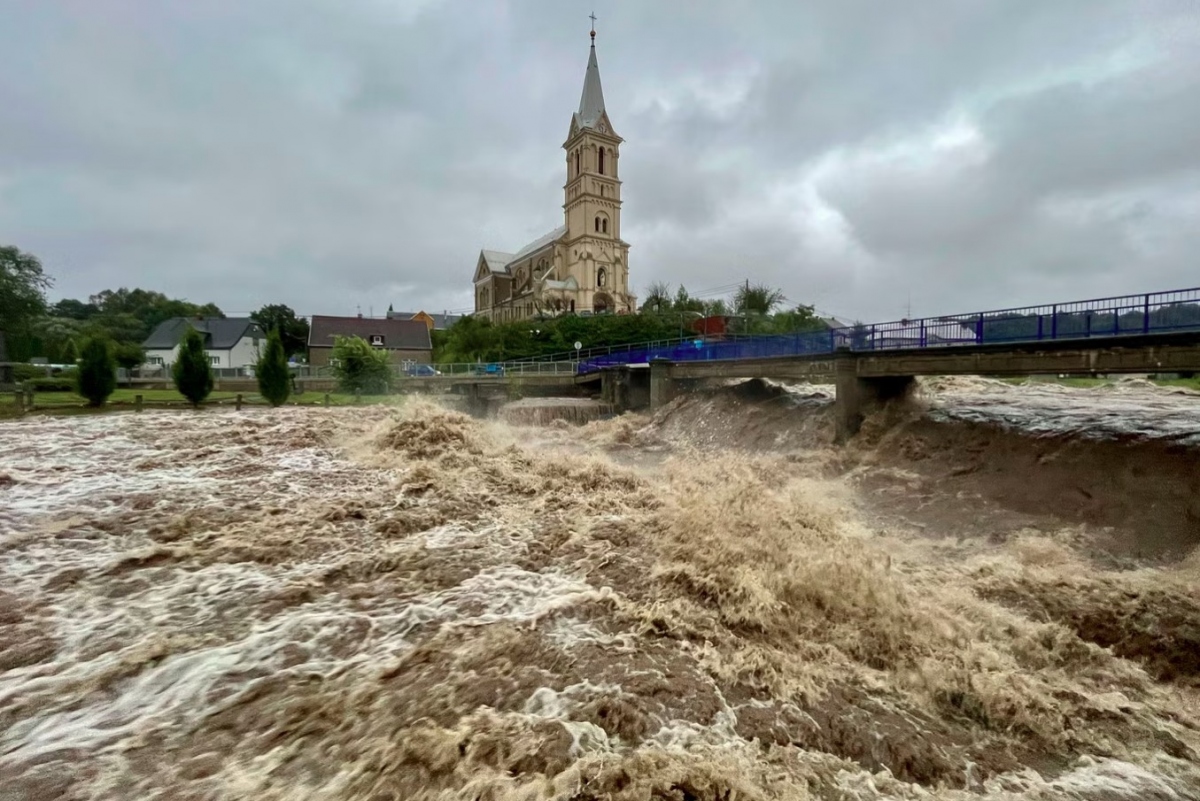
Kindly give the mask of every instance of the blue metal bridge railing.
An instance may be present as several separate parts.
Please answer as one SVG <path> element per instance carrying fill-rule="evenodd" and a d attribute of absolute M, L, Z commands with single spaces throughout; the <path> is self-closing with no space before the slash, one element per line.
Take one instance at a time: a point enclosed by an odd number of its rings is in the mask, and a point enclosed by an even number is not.
<path fill-rule="evenodd" d="M 579 353 L 578 373 L 587 374 L 608 366 L 646 363 L 655 358 L 677 361 L 745 359 L 830 354 L 842 348 L 858 351 L 898 350 L 1114 337 L 1200 330 L 1200 287 L 1172 291 L 906 320 L 779 335 L 729 335 L 644 343 Z"/>

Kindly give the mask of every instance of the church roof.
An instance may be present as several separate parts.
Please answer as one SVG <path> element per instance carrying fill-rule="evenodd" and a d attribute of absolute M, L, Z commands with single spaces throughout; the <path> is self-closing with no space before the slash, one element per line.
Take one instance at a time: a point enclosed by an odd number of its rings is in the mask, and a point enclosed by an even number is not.
<path fill-rule="evenodd" d="M 599 71 L 593 33 L 593 37 L 577 119 L 581 127 L 594 127 L 605 111 L 605 106 Z"/>
<path fill-rule="evenodd" d="M 485 261 L 489 270 L 494 273 L 504 272 L 505 265 L 514 259 L 514 254 L 495 251 L 485 249 L 480 252 Z"/>
<path fill-rule="evenodd" d="M 565 235 L 567 231 L 567 226 L 563 225 L 524 246 L 515 255 L 510 258 L 509 263 L 517 261 L 525 256 L 535 252 Z"/>

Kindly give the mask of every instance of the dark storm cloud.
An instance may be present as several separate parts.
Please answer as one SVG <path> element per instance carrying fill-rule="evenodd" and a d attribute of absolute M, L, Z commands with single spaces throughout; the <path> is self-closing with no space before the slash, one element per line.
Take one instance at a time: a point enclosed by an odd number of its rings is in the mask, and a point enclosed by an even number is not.
<path fill-rule="evenodd" d="M 1200 201 L 1200 41 L 1193 2 L 936 0 L 886 12 L 877 2 L 610 4 L 598 5 L 600 61 L 610 116 L 627 143 L 621 155 L 633 284 L 664 280 L 698 290 L 750 278 L 781 286 L 790 298 L 858 317 L 897 316 L 911 294 L 914 311 L 936 312 L 1193 283 Z M 587 6 L 551 1 L 485 3 L 282 0 L 158 4 L 124 0 L 93 0 L 85 4 L 0 4 L 0 30 L 14 32 L 0 55 L 0 237 L 40 255 L 57 279 L 56 295 L 80 296 L 117 285 L 144 285 L 238 311 L 281 300 L 306 313 L 396 307 L 460 308 L 470 304 L 469 279 L 479 247 L 513 250 L 561 223 L 562 143 L 578 98 L 587 54 Z"/>

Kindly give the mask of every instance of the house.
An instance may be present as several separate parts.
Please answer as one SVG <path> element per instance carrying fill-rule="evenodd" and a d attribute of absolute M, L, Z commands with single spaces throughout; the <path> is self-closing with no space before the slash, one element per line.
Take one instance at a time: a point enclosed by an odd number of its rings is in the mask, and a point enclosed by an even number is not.
<path fill-rule="evenodd" d="M 169 368 L 177 359 L 178 347 L 189 328 L 194 328 L 203 336 L 205 351 L 213 368 L 239 369 L 254 365 L 259 357 L 260 345 L 265 342 L 266 335 L 256 322 L 249 318 L 197 318 L 175 317 L 160 323 L 142 344 L 148 365 Z"/>
<path fill-rule="evenodd" d="M 636 298 L 629 290 L 629 244 L 621 238 L 622 184 L 620 177 L 620 148 L 623 140 L 614 130 L 605 105 L 597 59 L 594 30 L 578 111 L 572 113 L 565 143 L 564 223 L 512 253 L 488 249 L 480 250 L 472 277 L 475 315 L 499 323 L 530 318 L 545 314 L 630 313 L 636 311 Z"/>
<path fill-rule="evenodd" d="M 425 321 L 430 330 L 444 330 L 450 328 L 460 319 L 462 315 L 452 315 L 448 313 L 428 313 L 422 310 L 415 313 L 405 312 L 396 312 L 389 308 L 387 315 L 388 319 L 412 320 L 417 319 Z"/>
<path fill-rule="evenodd" d="M 398 364 L 407 362 L 430 363 L 432 359 L 432 346 L 429 326 L 422 320 L 387 318 L 342 317 L 314 315 L 311 321 L 308 348 L 309 363 L 314 366 L 324 366 L 330 364 L 335 337 L 360 337 L 375 347 L 386 350 L 392 363 Z"/>

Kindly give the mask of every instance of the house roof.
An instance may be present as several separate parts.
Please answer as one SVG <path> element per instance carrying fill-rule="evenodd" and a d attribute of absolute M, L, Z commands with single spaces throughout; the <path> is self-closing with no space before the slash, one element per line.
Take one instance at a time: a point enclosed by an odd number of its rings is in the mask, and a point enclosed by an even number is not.
<path fill-rule="evenodd" d="M 604 114 L 605 108 L 593 34 L 592 42 L 577 119 L 580 126 L 589 128 L 594 127 Z"/>
<path fill-rule="evenodd" d="M 372 335 L 384 336 L 384 347 L 391 349 L 418 350 L 432 350 L 429 327 L 422 320 L 351 317 L 342 317 L 314 315 L 311 321 L 308 347 L 334 347 L 334 336 L 356 336 L 369 340 Z"/>
<path fill-rule="evenodd" d="M 248 317 L 240 318 L 196 318 L 174 317 L 160 323 L 143 343 L 144 349 L 172 349 L 178 345 L 189 328 L 194 328 L 204 336 L 205 348 L 211 350 L 227 350 L 232 348 L 245 336 L 266 337 L 256 322 Z"/>
<path fill-rule="evenodd" d="M 433 319 L 435 331 L 451 327 L 455 323 L 461 318 L 461 315 L 456 315 L 445 313 L 439 313 L 423 312 Z M 399 312 L 393 311 L 388 313 L 388 316 L 394 319 L 409 320 L 413 318 L 418 312 Z"/>

